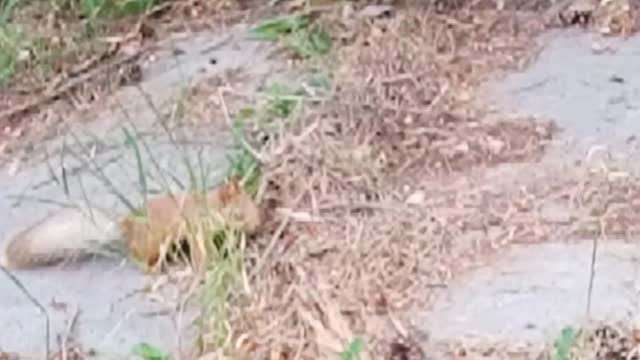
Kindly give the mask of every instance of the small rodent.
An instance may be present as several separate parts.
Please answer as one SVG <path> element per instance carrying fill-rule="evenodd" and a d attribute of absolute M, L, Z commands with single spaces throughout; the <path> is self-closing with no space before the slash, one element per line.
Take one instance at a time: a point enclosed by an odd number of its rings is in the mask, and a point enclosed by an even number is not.
<path fill-rule="evenodd" d="M 205 251 L 202 244 L 189 235 L 198 230 L 197 225 L 202 225 L 202 219 L 212 221 L 206 229 L 211 230 L 217 220 L 222 220 L 232 228 L 239 229 L 249 235 L 254 234 L 259 228 L 262 218 L 259 208 L 254 201 L 242 188 L 237 180 L 233 180 L 201 196 L 188 193 L 183 193 L 155 198 L 148 202 L 143 216 L 138 216 L 131 214 L 120 221 L 120 228 L 128 247 L 129 253 L 141 263 L 150 272 L 156 272 L 170 247 L 184 240 L 188 243 L 193 262 L 199 264 Z M 206 216 L 217 214 L 222 219 L 217 219 L 213 216 Z M 215 214 L 208 213 L 211 209 L 215 210 Z M 189 225 L 197 227 L 189 230 Z"/>
<path fill-rule="evenodd" d="M 166 253 L 166 249 L 184 240 L 188 242 L 195 261 L 200 261 L 205 254 L 201 251 L 193 253 L 193 249 L 203 249 L 190 235 L 188 226 L 202 220 L 223 221 L 227 226 L 252 235 L 260 228 L 262 220 L 260 208 L 248 193 L 242 187 L 236 177 L 207 192 L 201 197 L 187 192 L 151 198 L 143 208 L 142 215 L 131 213 L 115 221 L 102 211 L 95 209 L 84 211 L 77 209 L 66 209 L 46 217 L 14 235 L 5 248 L 0 264 L 8 269 L 27 269 L 54 265 L 66 260 L 79 259 L 90 255 L 95 256 L 103 255 L 108 248 L 109 253 L 124 256 L 131 255 L 146 272 L 154 272 L 158 270 Z"/>

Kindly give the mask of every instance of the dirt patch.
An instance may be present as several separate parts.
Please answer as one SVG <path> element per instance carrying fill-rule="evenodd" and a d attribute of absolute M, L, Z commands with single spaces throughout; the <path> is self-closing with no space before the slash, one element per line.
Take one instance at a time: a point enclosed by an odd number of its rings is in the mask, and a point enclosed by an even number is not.
<path fill-rule="evenodd" d="M 1 69 L 8 77 L 1 86 L 9 90 L 0 92 L 0 147 L 5 156 L 11 156 L 14 147 L 19 145 L 30 134 L 43 132 L 51 126 L 59 123 L 55 114 L 85 111 L 102 101 L 120 87 L 139 84 L 143 79 L 145 70 L 154 59 L 150 56 L 157 42 L 175 32 L 221 29 L 245 19 L 255 11 L 250 12 L 245 1 L 228 0 L 207 2 L 191 1 L 184 2 L 174 1 L 162 2 L 140 15 L 113 16 L 112 2 L 105 1 L 93 16 L 87 16 L 89 3 L 69 2 L 57 4 L 35 4 L 19 5 L 10 11 L 8 20 L 0 29 L 8 34 L 15 34 L 15 38 L 6 38 L 10 43 L 0 42 L 0 49 L 8 53 L 8 64 Z"/>

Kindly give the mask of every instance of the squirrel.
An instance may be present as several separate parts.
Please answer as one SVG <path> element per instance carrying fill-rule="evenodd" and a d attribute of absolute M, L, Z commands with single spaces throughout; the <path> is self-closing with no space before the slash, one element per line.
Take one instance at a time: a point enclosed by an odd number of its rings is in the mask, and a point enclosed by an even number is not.
<path fill-rule="evenodd" d="M 147 201 L 140 213 L 132 212 L 117 220 L 111 218 L 101 210 L 93 209 L 86 211 L 70 208 L 48 216 L 14 235 L 9 241 L 4 250 L 4 258 L 0 260 L 0 265 L 8 269 L 29 269 L 57 264 L 65 260 L 107 253 L 123 256 L 131 255 L 138 264 L 146 272 L 153 273 L 159 270 L 170 248 L 186 240 L 195 262 L 202 261 L 204 254 L 203 243 L 195 241 L 198 236 L 191 236 L 189 226 L 202 224 L 202 222 L 221 221 L 212 225 L 214 230 L 221 230 L 224 225 L 251 235 L 257 233 L 262 221 L 261 210 L 251 196 L 242 188 L 237 178 L 232 179 L 200 196 L 189 192 L 154 197 Z"/>

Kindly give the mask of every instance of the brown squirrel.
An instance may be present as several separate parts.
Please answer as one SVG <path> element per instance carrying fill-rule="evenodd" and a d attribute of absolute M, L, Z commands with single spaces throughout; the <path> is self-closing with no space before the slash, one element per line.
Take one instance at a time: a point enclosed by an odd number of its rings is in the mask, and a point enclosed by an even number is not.
<path fill-rule="evenodd" d="M 207 236 L 225 226 L 253 235 L 260 227 L 262 218 L 260 209 L 250 195 L 243 190 L 238 179 L 234 178 L 220 186 L 209 191 L 201 196 L 190 193 L 181 193 L 161 196 L 150 199 L 139 214 L 131 213 L 116 221 L 110 218 L 104 212 L 94 209 L 84 212 L 77 209 L 67 209 L 47 217 L 13 236 L 8 242 L 1 265 L 9 269 L 26 269 L 56 264 L 66 260 L 92 255 L 99 255 L 107 249 L 118 254 L 129 253 L 146 272 L 156 272 L 162 264 L 169 249 L 185 240 L 189 247 L 193 262 L 201 262 L 205 254 L 202 232 L 198 233 L 204 226 Z"/>

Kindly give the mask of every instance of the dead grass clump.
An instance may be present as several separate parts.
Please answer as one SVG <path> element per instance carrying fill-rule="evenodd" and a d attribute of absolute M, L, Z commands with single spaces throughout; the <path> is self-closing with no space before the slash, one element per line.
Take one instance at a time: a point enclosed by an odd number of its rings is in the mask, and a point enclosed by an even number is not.
<path fill-rule="evenodd" d="M 519 161 L 535 158 L 543 149 L 546 140 L 550 139 L 555 130 L 552 124 L 523 119 L 519 122 L 498 119 L 488 123 L 487 112 L 481 107 L 473 105 L 473 94 L 480 82 L 499 69 L 513 68 L 536 52 L 529 40 L 534 30 L 515 33 L 498 25 L 509 19 L 462 11 L 456 18 L 431 14 L 426 10 L 417 13 L 413 7 L 410 12 L 401 12 L 393 19 L 357 23 L 348 44 L 339 48 L 336 55 L 336 78 L 340 79 L 339 95 L 343 102 L 352 106 L 350 116 L 356 118 L 354 122 L 366 122 L 368 127 L 365 131 L 374 136 L 370 141 L 379 160 L 392 172 L 405 177 L 427 173 L 433 175 L 463 170 L 482 164 L 488 165 L 506 161 Z"/>
<path fill-rule="evenodd" d="M 567 197 L 566 201 L 576 214 L 573 236 L 583 238 L 599 238 L 632 239 L 640 234 L 640 201 L 640 184 L 638 177 L 628 172 L 611 169 L 597 169 L 588 171 L 583 181 L 579 182 L 571 196 Z"/>
<path fill-rule="evenodd" d="M 410 351 L 416 359 L 423 358 L 418 347 L 402 347 L 398 338 L 413 344 L 424 341 L 419 331 L 410 325 L 411 315 L 403 312 L 425 304 L 457 274 L 484 261 L 496 249 L 515 242 L 542 241 L 558 231 L 569 234 L 580 228 L 579 215 L 564 222 L 545 216 L 543 206 L 556 200 L 580 215 L 586 201 L 593 203 L 595 189 L 612 189 L 604 178 L 591 176 L 592 182 L 582 180 L 584 175 L 554 168 L 543 174 L 537 166 L 524 173 L 517 165 L 505 166 L 507 162 L 530 162 L 539 159 L 557 129 L 550 123 L 525 119 L 492 119 L 487 111 L 472 101 L 478 85 L 490 72 L 521 66 L 536 49 L 530 49 L 531 35 L 520 26 L 487 12 L 436 15 L 414 8 L 390 18 L 344 24 L 343 44 L 335 51 L 336 93 L 319 108 L 308 114 L 270 147 L 263 171 L 267 185 L 263 199 L 273 207 L 269 236 L 258 239 L 248 248 L 249 291 L 234 301 L 232 325 L 236 358 L 303 359 L 335 359 L 358 337 L 366 344 L 362 359 L 399 358 Z M 606 194 L 624 194 L 629 187 L 616 187 Z M 497 165 L 503 165 L 508 170 L 495 174 Z"/>
<path fill-rule="evenodd" d="M 273 359 L 288 358 L 313 359 L 337 358 L 355 337 L 362 337 L 367 345 L 365 358 L 390 358 L 397 336 L 405 339 L 417 336 L 399 312 L 426 302 L 458 272 L 477 263 L 490 250 L 506 245 L 518 237 L 546 235 L 546 227 L 531 234 L 534 195 L 523 190 L 496 186 L 479 187 L 473 181 L 453 183 L 454 177 L 501 162 L 535 160 L 555 131 L 550 123 L 535 122 L 491 121 L 482 109 L 472 105 L 471 98 L 479 73 L 514 61 L 471 48 L 478 26 L 451 17 L 442 29 L 423 19 L 430 15 L 413 9 L 411 13 L 402 11 L 395 18 L 366 24 L 368 30 L 358 30 L 356 36 L 370 39 L 337 48 L 337 93 L 319 110 L 304 119 L 301 126 L 275 144 L 263 173 L 270 182 L 264 198 L 277 204 L 272 236 L 257 242 L 258 253 L 248 267 L 253 270 L 251 292 L 236 314 L 237 347 L 247 353 L 262 352 Z M 432 31 L 455 32 L 453 50 L 444 55 L 435 51 Z M 489 35 L 499 49 L 500 32 Z M 457 58 L 466 60 L 471 69 L 461 67 Z"/>
<path fill-rule="evenodd" d="M 299 354 L 302 359 L 334 358 L 356 337 L 364 337 L 371 358 L 388 358 L 397 337 L 413 339 L 424 336 L 411 326 L 411 315 L 404 312 L 425 305 L 459 273 L 482 263 L 498 249 L 514 242 L 542 241 L 555 235 L 562 238 L 586 235 L 599 238 L 606 237 L 632 235 L 639 218 L 633 200 L 613 207 L 617 199 L 637 188 L 638 180 L 629 177 L 628 182 L 611 181 L 610 174 L 592 173 L 588 182 L 583 172 L 566 173 L 559 179 L 551 175 L 559 168 L 529 179 L 531 184 L 514 183 L 506 188 L 489 178 L 480 178 L 404 192 L 388 185 L 368 188 L 377 198 L 366 199 L 367 192 L 357 192 L 372 182 L 370 175 L 354 167 L 349 168 L 327 149 L 315 162 L 309 162 L 300 150 L 308 147 L 318 149 L 325 142 L 310 135 L 304 139 L 305 146 L 295 145 L 283 149 L 278 164 L 267 170 L 267 175 L 287 171 L 287 175 L 278 175 L 280 190 L 273 186 L 268 197 L 281 199 L 273 228 L 286 219 L 289 227 L 260 243 L 259 258 L 267 264 L 258 271 L 253 265 L 252 292 L 236 310 L 234 328 L 241 336 L 241 348 L 247 351 L 275 351 L 274 359 Z M 564 203 L 572 217 L 565 223 L 558 223 L 544 214 L 543 207 L 552 202 Z M 527 357 L 533 347 L 526 346 L 515 349 L 491 350 L 488 358 L 501 359 L 498 355 Z M 591 211 L 603 204 L 610 204 L 611 214 Z M 273 245 L 266 261 L 262 256 Z M 316 137 L 322 127 L 314 124 Z M 335 174 L 336 168 L 343 171 L 338 179 Z M 352 182 L 361 181 L 360 187 L 352 186 Z"/>
<path fill-rule="evenodd" d="M 301 141 L 287 145 L 266 171 L 277 183 L 266 196 L 280 200 L 277 218 L 289 220 L 285 231 L 262 245 L 261 255 L 274 244 L 265 267 L 256 275 L 251 303 L 255 309 L 244 310 L 241 318 L 250 339 L 261 339 L 263 346 L 299 343 L 305 358 L 318 358 L 325 336 L 317 334 L 336 330 L 328 312 L 330 307 L 337 307 L 347 329 L 336 335 L 344 347 L 355 336 L 365 336 L 367 343 L 378 347 L 377 354 L 390 349 L 379 348 L 399 335 L 406 335 L 409 331 L 402 320 L 393 320 L 396 313 L 416 305 L 428 303 L 436 290 L 446 286 L 455 273 L 472 266 L 488 251 L 506 245 L 514 239 L 541 234 L 531 234 L 531 221 L 529 213 L 534 207 L 521 207 L 522 192 L 509 190 L 496 197 L 497 189 L 479 189 L 470 184 L 448 187 L 427 185 L 428 172 L 413 181 L 414 186 L 402 185 L 393 182 L 391 173 L 374 165 L 374 160 L 365 156 L 358 157 L 364 144 L 327 134 L 326 128 L 335 125 L 326 118 L 312 124 L 313 131 Z M 306 298 L 313 292 L 318 292 L 322 300 Z M 309 317 L 326 320 L 310 321 Z"/>

